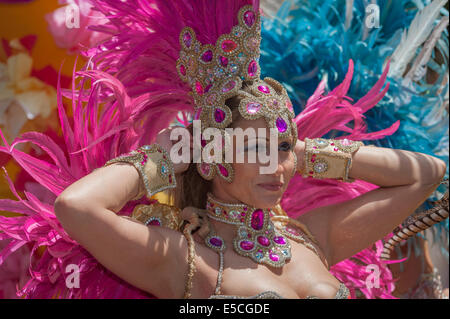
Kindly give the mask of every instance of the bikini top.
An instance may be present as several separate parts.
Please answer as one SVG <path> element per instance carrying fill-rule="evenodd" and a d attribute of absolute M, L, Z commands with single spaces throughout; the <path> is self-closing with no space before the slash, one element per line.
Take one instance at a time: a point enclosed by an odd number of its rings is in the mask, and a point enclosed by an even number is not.
<path fill-rule="evenodd" d="M 179 231 L 183 222 L 181 219 L 179 209 L 173 206 L 159 203 L 155 203 L 150 205 L 140 205 L 136 206 L 131 217 L 134 219 L 139 221 L 146 225 L 159 226 L 163 226 Z M 298 233 L 296 242 L 300 243 L 314 252 L 322 261 L 329 271 L 329 266 L 324 255 L 320 253 L 316 248 L 318 245 L 314 237 L 309 231 L 305 225 L 297 222 L 296 229 Z M 274 291 L 265 291 L 256 295 L 248 297 L 244 296 L 215 294 L 209 297 L 209 299 L 286 299 Z M 350 294 L 349 289 L 341 282 L 334 299 L 350 299 Z M 280 206 L 273 209 L 277 212 L 278 216 L 288 216 Z M 306 299 L 319 299 L 319 297 L 313 296 L 307 296 Z M 218 278 L 216 288 L 217 292 L 217 286 L 222 281 Z M 218 277 L 221 276 L 221 272 L 219 269 Z"/>

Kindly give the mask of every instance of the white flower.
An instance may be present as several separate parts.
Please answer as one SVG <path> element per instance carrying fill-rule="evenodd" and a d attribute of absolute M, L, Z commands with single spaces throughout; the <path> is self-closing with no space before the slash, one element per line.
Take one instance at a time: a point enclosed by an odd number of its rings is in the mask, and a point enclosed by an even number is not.
<path fill-rule="evenodd" d="M 6 64 L 0 62 L 0 126 L 9 140 L 15 139 L 27 120 L 32 120 L 39 116 L 46 118 L 50 115 L 51 111 L 56 108 L 57 101 L 56 96 L 56 90 L 51 86 L 34 77 L 31 76 L 33 60 L 27 53 L 21 52 L 9 57 Z"/>

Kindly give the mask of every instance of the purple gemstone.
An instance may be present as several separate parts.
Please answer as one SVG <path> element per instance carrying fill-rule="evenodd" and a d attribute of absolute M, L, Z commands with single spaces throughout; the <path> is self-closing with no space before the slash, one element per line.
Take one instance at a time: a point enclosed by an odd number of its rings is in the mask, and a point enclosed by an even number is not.
<path fill-rule="evenodd" d="M 213 56 L 213 52 L 210 50 L 208 50 L 204 52 L 201 58 L 203 62 L 208 62 L 212 61 Z"/>
<path fill-rule="evenodd" d="M 205 139 L 202 137 L 201 138 L 201 146 L 204 147 L 205 147 L 207 143 Z"/>
<path fill-rule="evenodd" d="M 189 48 L 190 47 L 192 42 L 192 38 L 189 32 L 185 32 L 183 36 L 183 40 L 186 46 L 187 47 Z"/>
<path fill-rule="evenodd" d="M 221 56 L 220 55 L 219 61 L 220 59 L 220 63 L 223 67 L 227 67 L 228 63 L 228 58 Z"/>
<path fill-rule="evenodd" d="M 257 62 L 254 60 L 252 60 L 249 65 L 248 68 L 248 72 L 249 76 L 253 77 L 256 76 L 258 68 Z"/>
<path fill-rule="evenodd" d="M 247 112 L 250 114 L 254 114 L 258 112 L 261 108 L 263 106 L 259 103 L 255 102 L 249 102 L 246 106 Z"/>
<path fill-rule="evenodd" d="M 209 84 L 209 86 L 208 84 L 204 90 L 205 93 L 209 92 L 210 88 L 211 90 L 212 84 Z"/>
<path fill-rule="evenodd" d="M 223 86 L 222 91 L 224 93 L 231 91 L 236 85 L 236 82 L 232 80 L 230 81 L 226 84 Z"/>
<path fill-rule="evenodd" d="M 195 86 L 196 91 L 199 96 L 200 94 L 200 96 L 204 94 L 203 88 L 201 83 L 198 81 L 196 81 Z"/>
<path fill-rule="evenodd" d="M 272 261 L 276 262 L 279 261 L 279 256 L 277 254 L 273 253 L 271 253 L 270 255 L 269 253 L 269 257 Z"/>
<path fill-rule="evenodd" d="M 266 247 L 270 245 L 270 242 L 268 238 L 264 236 L 259 236 L 257 239 L 260 245 L 261 244 L 262 246 L 266 246 Z"/>
<path fill-rule="evenodd" d="M 184 65 L 180 65 L 180 72 L 184 77 L 186 74 L 186 69 Z"/>
<path fill-rule="evenodd" d="M 237 48 L 237 43 L 235 41 L 226 39 L 228 40 L 226 40 L 222 41 L 222 45 L 221 46 L 223 51 L 228 53 L 231 52 Z"/>
<path fill-rule="evenodd" d="M 220 173 L 225 177 L 228 177 L 229 174 L 227 169 L 223 166 L 221 164 L 217 164 L 219 168 Z"/>
<path fill-rule="evenodd" d="M 211 237 L 209 241 L 211 245 L 215 246 L 216 247 L 221 247 L 223 243 L 222 240 L 216 237 Z"/>
<path fill-rule="evenodd" d="M 260 230 L 263 228 L 264 222 L 264 212 L 261 210 L 263 209 L 257 209 L 252 213 L 251 222 L 251 227 L 256 230 Z"/>
<path fill-rule="evenodd" d="M 216 122 L 219 123 L 223 122 L 225 118 L 225 113 L 222 109 L 218 108 L 219 109 L 216 109 L 214 113 L 214 117 Z"/>
<path fill-rule="evenodd" d="M 262 86 L 258 86 L 258 90 L 263 93 L 268 94 L 270 93 L 270 89 L 266 86 L 264 85 L 260 85 Z"/>
<path fill-rule="evenodd" d="M 251 241 L 250 241 L 245 240 L 240 242 L 240 247 L 244 250 L 252 250 L 254 247 L 254 243 Z"/>
<path fill-rule="evenodd" d="M 284 237 L 280 236 L 277 236 L 273 238 L 273 241 L 278 244 L 283 245 L 287 244 L 286 243 L 286 241 Z"/>
<path fill-rule="evenodd" d="M 276 123 L 277 129 L 278 127 L 279 132 L 283 133 L 284 132 L 287 130 L 287 124 L 284 119 L 280 118 L 277 118 Z"/>
<path fill-rule="evenodd" d="M 254 12 L 249 10 L 245 12 L 243 17 L 244 19 L 245 24 L 249 27 L 252 27 L 255 22 L 256 18 L 256 16 Z"/>

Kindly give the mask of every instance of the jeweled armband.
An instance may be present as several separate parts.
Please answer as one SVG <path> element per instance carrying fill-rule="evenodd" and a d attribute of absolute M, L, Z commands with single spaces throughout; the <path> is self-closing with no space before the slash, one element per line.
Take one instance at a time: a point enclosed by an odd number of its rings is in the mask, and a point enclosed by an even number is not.
<path fill-rule="evenodd" d="M 133 165 L 137 170 L 143 182 L 148 198 L 163 190 L 176 187 L 176 182 L 173 165 L 168 154 L 160 145 L 155 143 L 155 144 L 143 146 L 127 154 L 122 155 L 107 162 L 105 166 L 117 163 L 128 163 Z M 141 193 L 136 198 L 142 197 L 145 194 Z"/>
<path fill-rule="evenodd" d="M 349 172 L 352 164 L 352 154 L 357 151 L 359 147 L 365 145 L 359 141 L 352 141 L 347 139 L 339 140 L 319 138 L 310 139 L 305 137 L 304 168 L 302 177 L 310 177 L 320 179 L 328 178 L 341 180 L 345 182 L 352 182 L 355 180 L 348 177 Z"/>

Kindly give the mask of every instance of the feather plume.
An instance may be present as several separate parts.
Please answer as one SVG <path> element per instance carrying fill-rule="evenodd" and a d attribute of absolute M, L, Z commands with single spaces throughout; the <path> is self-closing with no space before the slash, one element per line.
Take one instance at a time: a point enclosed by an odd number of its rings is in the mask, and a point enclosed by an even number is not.
<path fill-rule="evenodd" d="M 436 18 L 438 18 L 440 11 L 447 2 L 447 0 L 435 0 L 418 12 L 412 22 L 408 30 L 404 30 L 400 44 L 398 45 L 391 58 L 392 62 L 391 70 L 389 75 L 393 77 L 402 77 L 404 72 L 411 60 L 415 55 L 418 48 L 426 41 L 433 29 Z"/>

